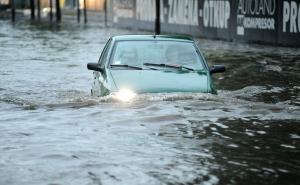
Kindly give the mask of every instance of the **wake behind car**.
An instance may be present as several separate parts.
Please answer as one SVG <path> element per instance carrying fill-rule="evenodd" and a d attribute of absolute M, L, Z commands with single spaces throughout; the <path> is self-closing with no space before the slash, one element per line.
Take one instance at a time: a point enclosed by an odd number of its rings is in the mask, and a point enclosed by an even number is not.
<path fill-rule="evenodd" d="M 98 63 L 88 63 L 87 68 L 94 71 L 94 79 L 91 94 L 95 96 L 105 96 L 113 93 L 120 97 L 120 99 L 126 101 L 138 94 L 142 93 L 187 92 L 216 93 L 212 80 L 211 74 L 225 71 L 225 67 L 221 65 L 215 65 L 210 69 L 199 49 L 191 38 L 183 36 L 159 35 L 124 35 L 122 36 L 114 36 L 109 39 L 103 50 Z"/>

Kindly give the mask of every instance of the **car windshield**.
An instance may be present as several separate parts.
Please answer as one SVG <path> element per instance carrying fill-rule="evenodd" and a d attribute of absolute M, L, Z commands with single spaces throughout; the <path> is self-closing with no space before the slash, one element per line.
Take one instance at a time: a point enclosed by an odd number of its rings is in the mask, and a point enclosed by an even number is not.
<path fill-rule="evenodd" d="M 181 66 L 189 68 L 196 70 L 201 70 L 204 68 L 203 63 L 200 56 L 199 56 L 193 43 L 189 42 L 171 41 L 166 41 L 159 40 L 155 41 L 118 41 L 114 49 L 110 64 L 113 66 L 126 66 L 124 65 L 139 67 L 144 67 L 147 63 L 149 67 L 152 63 L 156 68 L 155 64 L 164 64 L 163 67 L 168 67 L 169 65 L 176 66 Z"/>

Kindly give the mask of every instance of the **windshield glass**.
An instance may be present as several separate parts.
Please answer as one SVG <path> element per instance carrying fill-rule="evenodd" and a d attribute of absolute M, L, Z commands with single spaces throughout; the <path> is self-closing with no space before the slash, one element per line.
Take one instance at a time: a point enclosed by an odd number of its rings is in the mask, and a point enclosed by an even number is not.
<path fill-rule="evenodd" d="M 180 66 L 188 67 L 196 70 L 200 70 L 204 68 L 200 57 L 196 51 L 194 44 L 190 42 L 166 41 L 156 40 L 158 41 L 117 41 L 111 60 L 111 65 L 127 65 L 141 67 L 146 63 L 155 64 L 162 64 Z"/>

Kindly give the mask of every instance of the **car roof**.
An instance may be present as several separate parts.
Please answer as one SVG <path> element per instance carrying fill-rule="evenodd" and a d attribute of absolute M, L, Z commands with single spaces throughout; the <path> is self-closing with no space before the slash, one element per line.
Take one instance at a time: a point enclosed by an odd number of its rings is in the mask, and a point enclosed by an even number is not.
<path fill-rule="evenodd" d="M 158 40 L 175 41 L 179 41 L 194 42 L 194 41 L 191 37 L 183 35 L 120 35 L 116 36 L 112 36 L 112 39 L 116 41 L 129 40 Z"/>

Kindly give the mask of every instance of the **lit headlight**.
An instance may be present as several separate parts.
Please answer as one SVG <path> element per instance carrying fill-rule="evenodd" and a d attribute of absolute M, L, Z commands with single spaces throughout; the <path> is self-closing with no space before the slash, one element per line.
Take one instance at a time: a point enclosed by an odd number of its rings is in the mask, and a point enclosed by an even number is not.
<path fill-rule="evenodd" d="M 122 89 L 115 94 L 117 99 L 123 102 L 128 102 L 132 100 L 136 95 L 137 94 L 132 91 L 128 89 Z"/>

